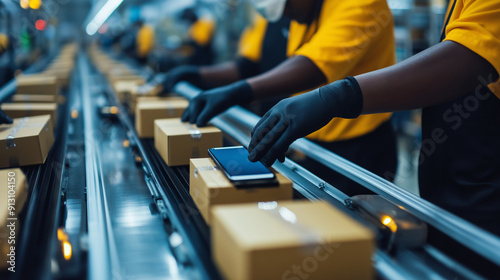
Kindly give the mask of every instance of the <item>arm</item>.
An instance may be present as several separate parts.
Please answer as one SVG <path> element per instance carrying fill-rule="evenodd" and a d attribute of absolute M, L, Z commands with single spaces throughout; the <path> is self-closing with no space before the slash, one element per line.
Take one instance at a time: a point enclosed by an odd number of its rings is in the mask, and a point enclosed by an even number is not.
<path fill-rule="evenodd" d="M 269 71 L 260 75 L 247 79 L 248 83 L 252 89 L 254 95 L 254 99 L 261 99 L 276 96 L 296 93 L 316 87 L 326 82 L 326 78 L 319 68 L 308 58 L 304 56 L 295 56 L 288 59 L 276 67 Z"/>
<path fill-rule="evenodd" d="M 480 56 L 459 44 L 452 42 L 444 42 L 399 64 L 380 70 L 334 82 L 311 92 L 296 97 L 285 99 L 268 111 L 255 127 L 252 133 L 252 139 L 249 145 L 250 161 L 256 161 L 260 160 L 267 165 L 272 165 L 276 159 L 284 160 L 284 154 L 292 142 L 311 133 L 325 125 L 334 117 L 355 118 L 361 114 L 418 108 L 438 104 L 461 96 L 497 80 L 499 75 L 490 63 Z"/>
<path fill-rule="evenodd" d="M 200 67 L 199 71 L 200 73 L 200 77 L 203 83 L 208 85 L 209 88 L 217 87 L 229 84 L 240 80 L 240 75 L 238 69 L 237 62 L 231 61 L 208 66 L 204 66 Z"/>
<path fill-rule="evenodd" d="M 467 48 L 455 42 L 446 41 L 424 51 L 396 65 L 376 71 L 360 75 L 355 77 L 359 84 L 363 95 L 363 114 L 413 109 L 425 107 L 448 101 L 473 91 L 482 84 L 480 77 L 491 83 L 498 79 L 498 74 L 491 64 L 483 58 Z"/>

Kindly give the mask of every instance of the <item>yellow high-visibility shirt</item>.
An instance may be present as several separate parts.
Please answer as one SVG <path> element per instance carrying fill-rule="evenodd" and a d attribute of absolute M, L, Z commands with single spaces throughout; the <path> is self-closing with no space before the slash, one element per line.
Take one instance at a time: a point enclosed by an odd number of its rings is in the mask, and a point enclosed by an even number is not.
<path fill-rule="evenodd" d="M 500 75 L 500 1 L 496 0 L 484 0 L 480 1 L 468 0 L 457 0 L 452 14 L 445 31 L 445 40 L 456 42 L 466 47 L 482 57 L 490 63 Z M 498 98 L 500 98 L 500 79 L 491 83 L 489 87 Z M 448 18 L 454 0 L 451 0 L 446 18 Z M 484 77 L 488 82 L 490 77 Z"/>
<path fill-rule="evenodd" d="M 0 54 L 1 54 L 7 50 L 9 44 L 9 40 L 7 35 L 0 33 Z"/>
<path fill-rule="evenodd" d="M 253 24 L 245 29 L 240 37 L 238 48 L 238 52 L 239 56 L 244 57 L 254 62 L 259 62 L 261 58 L 262 52 L 262 46 L 264 39 L 267 27 L 268 22 L 261 16 L 257 14 L 254 19 Z"/>
<path fill-rule="evenodd" d="M 395 63 L 395 49 L 394 24 L 391 12 L 385 0 L 324 0 L 319 16 L 312 24 L 308 25 L 292 21 L 290 26 L 287 49 L 287 56 L 290 57 L 299 55 L 307 57 L 320 69 L 330 83 L 348 76 L 353 76 L 387 67 Z M 374 130 L 391 117 L 390 113 L 364 115 L 352 120 L 336 118 L 320 130 L 311 134 L 306 138 L 328 142 L 352 139 L 366 134 Z M 253 28 L 247 30 L 243 37 L 247 42 L 249 38 L 254 38 L 255 42 L 250 45 L 240 47 L 240 55 L 254 61 L 260 58 L 261 48 L 266 26 L 257 20 Z"/>
<path fill-rule="evenodd" d="M 188 32 L 190 37 L 194 42 L 200 46 L 206 46 L 211 42 L 215 29 L 215 23 L 213 20 L 206 18 L 201 18 L 193 24 L 190 28 Z"/>
<path fill-rule="evenodd" d="M 137 50 L 137 54 L 138 56 L 143 58 L 147 56 L 151 51 L 154 47 L 155 39 L 155 35 L 154 30 L 151 26 L 143 25 L 138 32 L 136 40 Z"/>

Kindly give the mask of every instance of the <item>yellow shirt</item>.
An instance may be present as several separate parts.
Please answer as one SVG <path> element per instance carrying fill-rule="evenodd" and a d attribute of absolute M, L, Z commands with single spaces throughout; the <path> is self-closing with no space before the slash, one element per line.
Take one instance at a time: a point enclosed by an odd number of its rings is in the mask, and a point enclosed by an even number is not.
<path fill-rule="evenodd" d="M 137 49 L 137 55 L 140 57 L 146 57 L 153 48 L 154 46 L 155 37 L 154 30 L 151 26 L 143 25 L 140 29 L 137 35 L 136 41 Z"/>
<path fill-rule="evenodd" d="M 0 54 L 1 54 L 6 51 L 8 47 L 9 41 L 8 37 L 4 34 L 0 33 Z"/>
<path fill-rule="evenodd" d="M 445 40 L 453 41 L 462 45 L 473 51 L 485 59 L 495 68 L 498 74 L 500 74 L 500 1 L 496 0 L 484 0 L 480 1 L 468 0 L 457 0 L 449 22 L 445 31 Z M 500 79 L 488 85 L 498 98 L 500 98 Z M 448 15 L 455 0 L 451 0 L 448 10 Z M 489 81 L 488 77 L 483 78 Z"/>
<path fill-rule="evenodd" d="M 287 57 L 299 55 L 307 57 L 322 71 L 329 83 L 349 76 L 353 76 L 383 68 L 395 64 L 395 50 L 394 25 L 391 12 L 385 0 L 324 0 L 319 17 L 312 24 L 307 25 L 292 21 L 290 26 L 287 50 Z M 350 139 L 364 135 L 374 130 L 391 117 L 390 113 L 365 115 L 352 120 L 336 118 L 323 128 L 311 134 L 307 138 L 328 142 Z M 240 55 L 254 61 L 258 61 L 266 26 L 257 19 L 256 24 L 244 33 L 242 39 L 247 41 L 251 38 L 260 38 L 248 46 L 241 46 L 239 50 Z"/>
<path fill-rule="evenodd" d="M 189 30 L 189 34 L 190 38 L 200 46 L 205 46 L 209 44 L 211 42 L 215 27 L 215 24 L 213 20 L 206 18 L 201 18 L 192 25 Z"/>

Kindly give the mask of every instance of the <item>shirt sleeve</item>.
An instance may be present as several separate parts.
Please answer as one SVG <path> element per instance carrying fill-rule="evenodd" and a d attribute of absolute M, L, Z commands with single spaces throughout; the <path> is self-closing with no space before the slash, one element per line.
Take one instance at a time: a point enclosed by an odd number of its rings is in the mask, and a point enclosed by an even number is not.
<path fill-rule="evenodd" d="M 325 0 L 320 15 L 318 27 L 317 31 L 310 40 L 295 51 L 292 55 L 301 55 L 307 57 L 313 61 L 319 69 L 323 72 L 329 83 L 345 77 L 354 70 L 363 59 L 370 48 L 379 48 L 381 55 L 384 55 L 393 49 L 389 48 L 383 49 L 389 42 L 393 42 L 393 22 L 392 15 L 387 5 L 386 1 L 374 0 L 342 1 L 333 1 Z"/>
<path fill-rule="evenodd" d="M 189 33 L 192 40 L 197 44 L 201 46 L 206 46 L 211 42 L 215 28 L 215 23 L 213 20 L 209 19 L 202 18 L 197 21 L 193 25 L 189 30 Z"/>
<path fill-rule="evenodd" d="M 480 1 L 464 0 L 457 0 L 457 6 L 451 16 L 450 21 L 446 28 L 446 33 L 445 40 L 454 41 L 464 46 L 473 51 L 488 61 L 496 70 L 500 75 L 500 1 L 496 0 L 484 0 Z M 458 5 L 462 6 L 460 10 Z"/>
<path fill-rule="evenodd" d="M 254 62 L 259 62 L 261 58 L 262 52 L 262 46 L 266 31 L 267 27 L 267 22 L 264 18 L 257 14 L 253 24 L 245 29 L 240 38 L 239 43 L 238 51 L 238 55 Z"/>

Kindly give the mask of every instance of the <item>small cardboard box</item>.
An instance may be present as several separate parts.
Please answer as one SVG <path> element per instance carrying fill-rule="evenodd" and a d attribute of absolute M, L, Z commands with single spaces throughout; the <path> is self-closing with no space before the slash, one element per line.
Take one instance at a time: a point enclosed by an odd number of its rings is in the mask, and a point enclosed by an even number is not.
<path fill-rule="evenodd" d="M 6 168 L 39 164 L 43 164 L 46 159 L 54 140 L 52 123 L 49 115 L 30 117 L 14 119 L 14 123 L 10 125 L 0 125 L 0 168 Z"/>
<path fill-rule="evenodd" d="M 162 100 L 155 101 L 141 102 L 137 105 L 136 112 L 135 125 L 139 138 L 153 138 L 154 136 L 155 127 L 154 121 L 158 119 L 178 118 L 181 117 L 184 111 L 190 103 L 187 100 L 173 97 L 175 98 L 165 98 Z"/>
<path fill-rule="evenodd" d="M 70 69 L 48 69 L 40 73 L 43 75 L 52 76 L 56 77 L 59 85 L 64 88 L 68 87 L 70 82 L 70 75 L 72 70 Z"/>
<path fill-rule="evenodd" d="M 191 158 L 203 158 L 208 157 L 208 149 L 222 146 L 222 133 L 218 128 L 211 126 L 199 128 L 195 125 L 184 123 L 179 119 L 161 119 L 155 121 L 155 128 L 154 139 L 155 147 L 166 163 L 170 166 L 188 165 Z"/>
<path fill-rule="evenodd" d="M 140 85 L 144 82 L 140 80 L 133 80 L 131 81 L 118 81 L 113 84 L 113 87 L 117 96 L 117 97 L 121 103 L 126 103 L 133 90 L 139 85 Z"/>
<path fill-rule="evenodd" d="M 31 95 L 19 94 L 15 94 L 12 98 L 12 102 L 17 103 L 54 103 L 58 100 L 56 100 L 56 96 L 52 95 Z"/>
<path fill-rule="evenodd" d="M 49 76 L 43 75 L 37 74 L 39 75 L 21 75 L 16 78 L 17 84 L 17 88 L 16 92 L 19 94 L 28 94 L 51 95 L 58 95 L 60 88 L 57 77 L 53 76 Z"/>
<path fill-rule="evenodd" d="M 111 85 L 114 85 L 116 82 L 121 81 L 134 81 L 140 84 L 142 84 L 146 81 L 145 80 L 143 77 L 136 75 L 127 75 L 123 76 L 112 76 L 108 79 Z"/>
<path fill-rule="evenodd" d="M 277 179 L 279 184 L 275 186 L 252 188 L 236 188 L 219 169 L 217 169 L 215 164 L 210 158 L 190 159 L 190 194 L 192 198 L 206 222 L 210 225 L 212 221 L 212 217 L 211 210 L 213 206 L 228 204 L 237 204 L 253 202 L 280 201 L 292 200 L 293 196 L 293 189 L 291 181 L 279 173 L 275 173 Z"/>
<path fill-rule="evenodd" d="M 20 252 L 18 250 L 13 253 L 10 249 L 11 246 L 17 247 L 17 245 L 7 241 L 13 232 L 17 237 L 20 225 L 17 219 L 23 208 L 28 194 L 28 187 L 25 175 L 20 168 L 14 169 L 4 169 L 0 170 L 0 201 L 2 201 L 2 206 L 0 209 L 0 270 L 5 270 L 9 267 L 12 267 L 9 262 L 13 260 L 12 264 L 15 264 L 16 255 L 14 253 Z"/>
<path fill-rule="evenodd" d="M 47 114 L 51 115 L 53 124 L 57 123 L 57 103 L 6 103 L 1 105 L 1 109 L 11 118 L 19 118 L 35 116 L 43 115 L 47 115 Z"/>
<path fill-rule="evenodd" d="M 372 255 L 375 249 L 374 235 L 370 230 L 326 202 L 320 201 L 315 202 L 302 200 L 285 202 L 265 202 L 239 205 L 217 206 L 213 208 L 212 243 L 212 257 L 225 278 L 232 280 L 271 279 L 373 279 L 374 275 L 372 261 Z"/>

